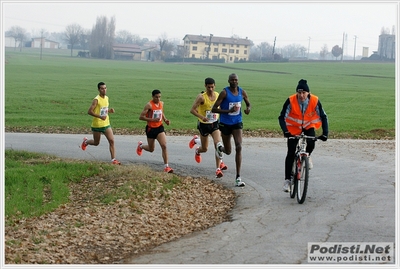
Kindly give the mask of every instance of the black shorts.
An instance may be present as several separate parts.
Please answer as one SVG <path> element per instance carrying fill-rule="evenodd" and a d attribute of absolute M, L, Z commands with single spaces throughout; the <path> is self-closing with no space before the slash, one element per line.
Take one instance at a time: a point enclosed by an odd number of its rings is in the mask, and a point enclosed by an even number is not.
<path fill-rule="evenodd" d="M 220 129 L 219 128 L 219 125 L 218 121 L 216 121 L 212 123 L 208 123 L 208 124 L 198 121 L 197 128 L 202 136 L 207 136 L 216 130 Z"/>
<path fill-rule="evenodd" d="M 219 129 L 223 135 L 231 135 L 233 130 L 239 129 L 243 129 L 243 123 L 241 122 L 233 125 L 229 125 L 221 123 L 219 123 Z"/>
<path fill-rule="evenodd" d="M 152 128 L 146 125 L 145 131 L 147 138 L 154 139 L 156 139 L 159 133 L 165 132 L 164 131 L 164 126 L 162 125 L 156 128 Z"/>

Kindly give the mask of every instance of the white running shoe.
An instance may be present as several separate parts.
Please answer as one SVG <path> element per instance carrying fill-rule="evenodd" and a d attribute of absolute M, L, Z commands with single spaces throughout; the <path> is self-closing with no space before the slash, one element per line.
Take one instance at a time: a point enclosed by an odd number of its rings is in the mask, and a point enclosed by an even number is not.
<path fill-rule="evenodd" d="M 239 176 L 237 179 L 236 177 L 235 186 L 236 187 L 244 187 L 245 185 L 245 184 L 242 180 L 241 182 L 241 178 Z"/>
<path fill-rule="evenodd" d="M 220 149 L 220 147 L 224 146 L 223 145 L 222 142 L 218 142 L 216 146 L 216 150 L 215 152 L 217 157 L 221 159 L 223 158 L 223 153 Z"/>
<path fill-rule="evenodd" d="M 286 179 L 284 183 L 283 190 L 285 192 L 289 192 L 290 184 L 290 180 L 288 179 Z"/>

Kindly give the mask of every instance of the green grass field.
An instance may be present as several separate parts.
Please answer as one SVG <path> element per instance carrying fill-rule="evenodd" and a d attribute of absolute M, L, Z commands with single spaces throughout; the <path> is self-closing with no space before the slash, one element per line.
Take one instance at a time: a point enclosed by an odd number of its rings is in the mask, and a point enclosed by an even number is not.
<path fill-rule="evenodd" d="M 156 88 L 162 91 L 162 99 L 165 103 L 165 114 L 172 122 L 166 129 L 185 133 L 196 129 L 196 119 L 189 111 L 197 94 L 204 89 L 204 79 L 209 76 L 215 79 L 218 92 L 228 85 L 228 77 L 231 72 L 239 75 L 239 85 L 247 91 L 252 107 L 251 115 L 243 115 L 244 131 L 256 131 L 261 134 L 270 132 L 280 134 L 280 128 L 277 119 L 283 104 L 287 97 L 295 92 L 295 88 L 299 79 L 307 79 L 311 92 L 319 97 L 328 116 L 330 127 L 330 138 L 395 138 L 395 64 L 389 63 L 339 62 L 341 61 L 325 62 L 254 63 L 228 64 L 201 64 L 122 61 L 104 60 L 70 57 L 70 51 L 52 50 L 44 50 L 40 60 L 40 50 L 26 49 L 21 52 L 7 49 L 5 53 L 5 130 L 55 132 L 77 132 L 90 133 L 91 117 L 86 113 L 92 100 L 97 94 L 97 83 L 102 80 L 107 84 L 111 107 L 115 107 L 116 113 L 110 116 L 112 126 L 116 134 L 120 132 L 135 133 L 144 130 L 145 122 L 139 120 L 139 115 L 145 104 L 151 97 L 151 91 Z"/>

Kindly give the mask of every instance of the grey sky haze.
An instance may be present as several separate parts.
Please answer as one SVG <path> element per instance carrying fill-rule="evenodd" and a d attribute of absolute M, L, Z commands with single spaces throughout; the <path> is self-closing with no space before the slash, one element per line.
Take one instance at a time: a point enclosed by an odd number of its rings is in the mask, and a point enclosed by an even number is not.
<path fill-rule="evenodd" d="M 383 27 L 391 31 L 394 25 L 397 33 L 399 1 L 327 2 L 321 1 L 307 2 L 293 1 L 289 2 L 281 1 L 179 1 L 119 1 L 115 2 L 89 1 L 43 1 L 39 2 L 29 1 L 2 1 L 2 18 L 3 32 L 15 25 L 21 26 L 31 33 L 43 29 L 49 32 L 59 32 L 64 31 L 67 25 L 76 23 L 87 29 L 92 29 L 96 22 L 97 17 L 102 16 L 110 17 L 115 16 L 116 22 L 116 31 L 126 30 L 143 38 L 155 40 L 164 33 L 170 39 L 182 40 L 186 34 L 198 34 L 228 37 L 236 35 L 242 38 L 247 37 L 257 45 L 264 41 L 273 44 L 276 36 L 276 48 L 292 44 L 299 44 L 310 48 L 310 52 L 319 52 L 325 43 L 329 50 L 335 45 L 342 46 L 343 34 L 347 35 L 344 48 L 344 54 L 352 55 L 356 44 L 357 54 L 361 55 L 362 47 L 368 47 L 370 52 L 377 50 L 379 36 Z"/>

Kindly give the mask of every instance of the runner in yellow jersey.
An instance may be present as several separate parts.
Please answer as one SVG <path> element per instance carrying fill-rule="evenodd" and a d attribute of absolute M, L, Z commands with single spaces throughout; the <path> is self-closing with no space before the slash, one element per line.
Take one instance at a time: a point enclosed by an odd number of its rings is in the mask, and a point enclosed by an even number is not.
<path fill-rule="evenodd" d="M 85 151 L 88 145 L 98 146 L 100 142 L 101 134 L 104 134 L 107 139 L 109 143 L 109 149 L 111 156 L 111 160 L 112 164 L 121 164 L 115 157 L 115 152 L 114 137 L 109 118 L 109 113 L 113 113 L 115 112 L 114 108 L 109 108 L 109 99 L 106 94 L 107 90 L 107 85 L 103 82 L 98 82 L 98 88 L 99 94 L 94 98 L 91 105 L 88 110 L 89 115 L 93 116 L 92 124 L 91 127 L 93 135 L 93 139 L 88 140 L 87 137 L 84 138 L 80 148 Z"/>
<path fill-rule="evenodd" d="M 214 143 L 214 148 L 216 148 L 217 143 L 221 141 L 221 135 L 219 130 L 219 126 L 218 122 L 219 114 L 211 112 L 212 107 L 217 99 L 219 94 L 215 90 L 215 80 L 212 78 L 205 78 L 205 87 L 206 91 L 198 94 L 191 108 L 190 113 L 198 118 L 197 129 L 199 130 L 200 136 L 196 135 L 193 137 L 189 143 L 189 147 L 192 148 L 197 144 L 199 145 L 195 150 L 195 158 L 196 162 L 200 163 L 202 159 L 200 154 L 207 152 L 208 148 L 208 135 L 211 135 Z M 222 159 L 222 155 L 215 154 L 216 172 L 216 177 L 219 178 L 223 176 L 222 170 L 226 170 L 227 166 L 223 163 Z"/>

